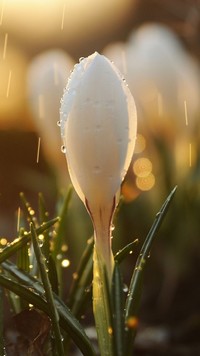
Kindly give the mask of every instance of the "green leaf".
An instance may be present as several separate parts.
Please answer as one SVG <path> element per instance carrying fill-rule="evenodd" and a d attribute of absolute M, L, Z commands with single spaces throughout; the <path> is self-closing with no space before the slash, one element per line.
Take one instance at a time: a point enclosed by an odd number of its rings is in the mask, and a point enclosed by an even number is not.
<path fill-rule="evenodd" d="M 46 208 L 46 206 L 43 194 L 41 193 L 39 193 L 38 196 L 38 200 L 39 216 L 39 220 L 40 224 L 41 224 L 47 221 L 49 214 Z"/>
<path fill-rule="evenodd" d="M 19 280 L 16 282 L 11 279 L 6 277 L 1 274 L 0 277 L 0 285 L 20 296 L 28 302 L 44 312 L 49 316 L 49 308 L 48 304 L 45 299 L 43 286 L 41 284 L 38 280 L 22 271 L 18 270 L 16 266 L 10 262 L 7 261 L 2 264 L 2 266 Z M 95 352 L 82 326 L 63 302 L 56 294 L 53 294 L 55 303 L 57 308 L 60 319 L 60 325 L 71 337 L 78 348 L 82 351 L 83 355 L 88 356 L 94 356 Z"/>
<path fill-rule="evenodd" d="M 52 288 L 48 277 L 47 268 L 45 261 L 46 260 L 40 249 L 37 238 L 37 234 L 35 229 L 33 223 L 30 224 L 32 239 L 34 250 L 38 265 L 41 277 L 45 292 L 47 302 L 49 306 L 49 314 L 52 322 L 52 326 L 55 337 L 55 347 L 58 356 L 64 356 L 64 350 L 62 338 L 60 330 L 59 321 L 59 316 L 54 302 Z"/>
<path fill-rule="evenodd" d="M 53 290 L 57 295 L 59 291 L 58 284 L 58 278 L 56 266 L 54 259 L 52 257 L 50 250 L 50 233 L 47 229 L 42 235 L 43 235 L 41 250 L 45 257 L 47 262 L 48 270 L 48 276 Z M 49 215 L 49 214 L 46 208 L 44 197 L 42 193 L 39 193 L 38 198 L 39 216 L 39 220 L 40 224 L 42 224 L 46 222 Z"/>
<path fill-rule="evenodd" d="M 119 265 L 131 252 L 132 254 L 132 251 L 135 246 L 139 241 L 140 240 L 136 239 L 135 240 L 127 245 L 122 249 L 115 254 L 114 259 Z"/>
<path fill-rule="evenodd" d="M 5 248 L 0 250 L 0 263 L 1 263 L 6 260 L 10 257 L 25 245 L 31 240 L 31 233 L 29 232 L 25 232 L 24 231 L 23 236 L 17 238 L 6 246 Z M 53 226 L 53 225 L 59 221 L 59 217 L 57 217 L 45 223 L 36 229 L 37 234 L 41 234 L 46 230 Z"/>
<path fill-rule="evenodd" d="M 131 354 L 131 347 L 132 341 L 136 333 L 136 329 L 130 321 L 134 319 L 137 316 L 139 307 L 140 300 L 142 289 L 142 284 L 145 266 L 153 243 L 157 235 L 156 234 L 168 210 L 169 206 L 176 191 L 177 187 L 175 187 L 171 192 L 165 201 L 160 210 L 157 214 L 152 226 L 144 242 L 142 247 L 138 258 L 136 262 L 135 268 L 132 276 L 126 301 L 125 308 L 126 337 L 127 355 Z"/>

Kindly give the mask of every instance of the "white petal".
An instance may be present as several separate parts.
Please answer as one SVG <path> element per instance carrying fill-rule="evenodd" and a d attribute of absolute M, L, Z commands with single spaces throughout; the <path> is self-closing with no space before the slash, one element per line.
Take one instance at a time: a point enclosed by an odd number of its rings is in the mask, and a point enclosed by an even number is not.
<path fill-rule="evenodd" d="M 134 149 L 136 133 L 136 111 L 133 98 L 129 90 L 114 66 L 107 58 L 96 53 L 81 61 L 76 67 L 72 74 L 61 103 L 61 126 L 62 134 L 66 148 L 66 153 L 70 175 L 76 190 L 82 200 L 86 198 L 90 205 L 100 206 L 104 206 L 113 199 L 119 188 L 130 163 Z"/>

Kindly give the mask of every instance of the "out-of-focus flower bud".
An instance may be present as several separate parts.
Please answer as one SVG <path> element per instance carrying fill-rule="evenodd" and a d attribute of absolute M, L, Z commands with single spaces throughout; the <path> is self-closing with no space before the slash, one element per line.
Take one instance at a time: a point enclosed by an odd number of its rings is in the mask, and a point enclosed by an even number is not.
<path fill-rule="evenodd" d="M 145 120 L 144 126 L 148 125 L 155 134 L 160 135 L 161 132 L 167 136 L 168 132 L 170 136 L 176 134 L 176 129 L 184 129 L 186 126 L 186 120 L 189 119 L 189 126 L 187 129 L 192 127 L 195 118 L 200 111 L 199 97 L 200 89 L 200 70 L 197 63 L 187 52 L 176 35 L 168 28 L 162 25 L 156 24 L 148 24 L 140 27 L 132 33 L 127 43 L 123 44 L 110 44 L 104 51 L 105 55 L 116 63 L 124 75 L 128 83 L 137 105 L 139 121 Z M 187 109 L 187 119 L 185 115 Z"/>
<path fill-rule="evenodd" d="M 63 93 L 63 89 L 66 85 L 66 83 L 74 64 L 73 59 L 64 52 L 60 50 L 50 50 L 39 55 L 33 59 L 28 69 L 27 86 L 31 112 L 39 135 L 41 138 L 41 147 L 44 151 L 47 160 L 50 165 L 55 171 L 55 173 L 59 180 L 59 183 L 63 184 L 64 180 L 64 174 L 66 163 L 60 149 L 61 143 L 59 130 L 55 128 L 58 121 L 59 123 L 59 116 L 60 98 Z M 65 183 L 66 181 L 66 173 L 65 175 Z"/>

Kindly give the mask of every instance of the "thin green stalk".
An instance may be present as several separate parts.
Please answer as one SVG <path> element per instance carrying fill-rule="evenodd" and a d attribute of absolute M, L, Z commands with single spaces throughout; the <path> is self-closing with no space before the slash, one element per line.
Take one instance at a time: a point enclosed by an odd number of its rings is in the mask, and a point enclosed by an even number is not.
<path fill-rule="evenodd" d="M 31 222 L 30 227 L 31 231 L 34 250 L 38 264 L 39 269 L 45 292 L 48 305 L 49 305 L 50 311 L 50 315 L 52 323 L 54 333 L 55 337 L 55 346 L 57 351 L 57 355 L 60 356 L 64 356 L 64 352 L 62 336 L 60 331 L 59 322 L 59 317 L 58 312 L 54 303 L 53 294 L 51 286 L 46 269 L 44 257 L 39 246 L 37 239 L 37 234 L 35 229 L 32 222 Z"/>

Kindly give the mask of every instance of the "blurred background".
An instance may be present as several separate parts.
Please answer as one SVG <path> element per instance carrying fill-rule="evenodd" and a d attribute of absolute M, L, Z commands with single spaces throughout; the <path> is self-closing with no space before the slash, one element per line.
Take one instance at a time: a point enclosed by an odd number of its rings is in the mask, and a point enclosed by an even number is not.
<path fill-rule="evenodd" d="M 61 151 L 62 144 L 58 127 L 60 99 L 74 64 L 81 58 L 97 51 L 111 59 L 123 74 L 135 99 L 138 113 L 138 134 L 135 152 L 127 177 L 122 188 L 124 199 L 115 224 L 113 247 L 115 251 L 136 238 L 143 241 L 161 204 L 174 186 L 178 185 L 176 196 L 154 246 L 146 274 L 140 320 L 140 332 L 137 340 L 138 354 L 153 349 L 153 355 L 174 355 L 200 355 L 200 309 L 199 305 L 200 291 L 200 217 L 200 132 L 199 128 L 200 108 L 200 0 L 103 0 L 99 1 L 85 0 L 0 0 L 0 227 L 0 236 L 10 240 L 17 235 L 17 212 L 20 205 L 19 192 L 23 191 L 35 209 L 39 191 L 44 194 L 51 217 L 55 216 L 57 198 L 61 191 L 66 191 L 69 181 L 65 157 Z M 69 268 L 74 269 L 87 239 L 92 233 L 92 226 L 85 210 L 74 193 L 67 222 L 68 226 L 67 236 L 71 261 Z M 139 247 L 135 251 L 124 267 L 128 282 Z"/>

